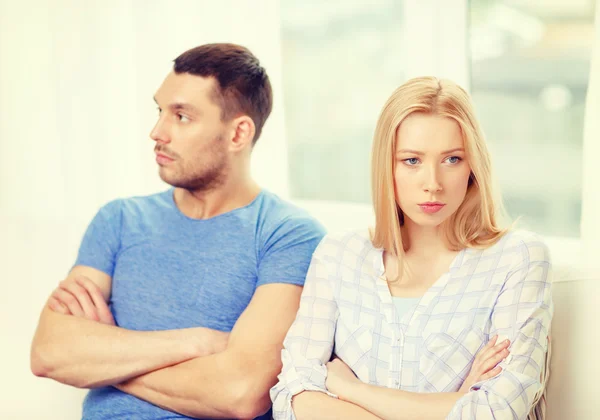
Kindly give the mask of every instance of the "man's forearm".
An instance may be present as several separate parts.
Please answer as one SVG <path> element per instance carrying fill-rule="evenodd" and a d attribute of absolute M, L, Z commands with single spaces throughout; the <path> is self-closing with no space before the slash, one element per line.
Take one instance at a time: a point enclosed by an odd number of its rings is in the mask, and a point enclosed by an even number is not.
<path fill-rule="evenodd" d="M 267 411 L 270 406 L 268 390 L 274 385 L 275 370 L 280 369 L 276 362 L 269 366 L 257 366 L 243 357 L 228 350 L 219 353 L 195 359 L 149 373 L 117 385 L 118 389 L 165 409 L 192 417 L 213 418 L 254 418 Z"/>
<path fill-rule="evenodd" d="M 194 417 L 205 418 L 223 418 L 252 419 L 268 411 L 270 405 L 269 390 L 277 383 L 277 375 L 281 370 L 281 352 L 283 339 L 295 316 L 298 303 L 300 299 L 301 289 L 297 286 L 286 284 L 268 284 L 257 288 L 250 303 L 236 322 L 228 341 L 227 349 L 221 352 L 198 358 L 169 367 L 151 372 L 116 386 L 121 390 L 160 407 Z"/>
<path fill-rule="evenodd" d="M 60 382 L 78 387 L 89 388 L 115 384 L 148 372 L 188 360 L 202 354 L 203 349 L 198 338 L 186 330 L 140 332 L 107 325 L 77 317 L 58 314 L 45 307 L 42 313 L 39 326 L 33 341 L 31 353 L 31 364 L 33 372 L 37 375 L 54 379 Z"/>
<path fill-rule="evenodd" d="M 361 383 L 352 386 L 342 398 L 366 409 L 385 420 L 442 420 L 448 415 L 455 404 L 464 394 L 458 392 L 436 393 L 416 393 Z"/>
<path fill-rule="evenodd" d="M 292 407 L 297 420 L 312 419 L 318 418 L 322 420 L 350 419 L 371 420 L 380 420 L 377 416 L 363 408 L 349 402 L 334 398 L 324 393 L 309 391 L 305 391 L 293 397 L 292 403 Z"/>

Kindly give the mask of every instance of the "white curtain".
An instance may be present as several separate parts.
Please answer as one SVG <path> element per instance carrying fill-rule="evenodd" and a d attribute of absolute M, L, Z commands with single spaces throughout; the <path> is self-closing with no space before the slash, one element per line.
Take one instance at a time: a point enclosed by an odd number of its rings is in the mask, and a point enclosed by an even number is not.
<path fill-rule="evenodd" d="M 152 97 L 171 67 L 174 58 L 187 49 L 208 42 L 233 42 L 247 46 L 257 55 L 269 72 L 275 93 L 275 107 L 253 155 L 253 170 L 258 181 L 267 188 L 284 196 L 288 195 L 286 154 L 283 123 L 278 0 L 224 0 L 220 1 L 182 0 L 175 2 L 164 0 L 46 0 L 30 1 L 0 0 L 0 264 L 2 268 L 4 289 L 0 301 L 3 360 L 7 361 L 0 393 L 10 404 L 0 403 L 0 417 L 14 419 L 48 418 L 51 412 L 63 419 L 79 418 L 79 391 L 34 378 L 29 371 L 29 346 L 40 310 L 48 294 L 63 277 L 73 263 L 81 236 L 92 216 L 102 204 L 117 197 L 151 193 L 165 188 L 158 177 L 149 133 L 158 115 Z"/>
<path fill-rule="evenodd" d="M 583 174 L 583 196 L 581 226 L 581 234 L 584 263 L 584 267 L 587 271 L 586 276 L 597 278 L 600 267 L 600 168 L 599 161 L 600 157 L 600 0 L 596 3 L 595 34 L 586 104 L 583 149 L 584 153 Z"/>

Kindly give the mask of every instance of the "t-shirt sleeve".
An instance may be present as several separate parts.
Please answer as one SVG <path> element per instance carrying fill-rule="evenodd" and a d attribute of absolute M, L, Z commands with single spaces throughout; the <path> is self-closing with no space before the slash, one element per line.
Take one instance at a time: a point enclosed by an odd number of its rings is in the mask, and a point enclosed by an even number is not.
<path fill-rule="evenodd" d="M 95 216 L 86 231 L 83 237 L 75 264 L 75 266 L 79 265 L 88 266 L 99 270 L 113 277 L 116 258 L 120 248 L 120 236 L 122 219 L 121 206 L 121 201 L 115 200 L 102 207 Z"/>
<path fill-rule="evenodd" d="M 325 228 L 314 219 L 307 216 L 286 219 L 272 232 L 259 256 L 257 287 L 265 284 L 276 283 L 282 283 L 300 285 L 304 284 L 313 253 L 325 234 Z"/>

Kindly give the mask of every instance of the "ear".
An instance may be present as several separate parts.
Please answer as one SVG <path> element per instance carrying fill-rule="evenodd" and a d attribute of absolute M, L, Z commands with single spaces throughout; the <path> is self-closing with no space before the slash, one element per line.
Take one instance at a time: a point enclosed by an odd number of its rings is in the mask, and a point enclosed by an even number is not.
<path fill-rule="evenodd" d="M 255 126 L 253 121 L 248 115 L 243 115 L 232 120 L 231 124 L 232 130 L 232 136 L 230 142 L 230 150 L 236 152 L 248 148 L 252 149 L 255 132 Z"/>

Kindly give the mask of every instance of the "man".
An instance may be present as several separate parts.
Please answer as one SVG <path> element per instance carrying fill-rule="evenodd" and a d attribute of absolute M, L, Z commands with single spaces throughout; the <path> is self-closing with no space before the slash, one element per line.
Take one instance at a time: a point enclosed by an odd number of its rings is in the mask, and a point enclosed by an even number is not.
<path fill-rule="evenodd" d="M 296 314 L 304 279 L 313 251 L 324 234 L 323 228 L 306 213 L 262 189 L 250 177 L 250 153 L 272 108 L 271 86 L 266 72 L 248 49 L 232 44 L 208 44 L 189 50 L 175 60 L 174 67 L 154 96 L 160 115 L 152 133 L 160 177 L 174 188 L 155 195 L 112 201 L 97 213 L 83 238 L 76 263 L 66 279 L 54 291 L 43 310 L 32 346 L 31 363 L 34 374 L 77 387 L 91 388 L 83 405 L 83 419 L 254 418 L 270 410 L 269 390 L 281 369 L 280 354 L 283 339 Z"/>

